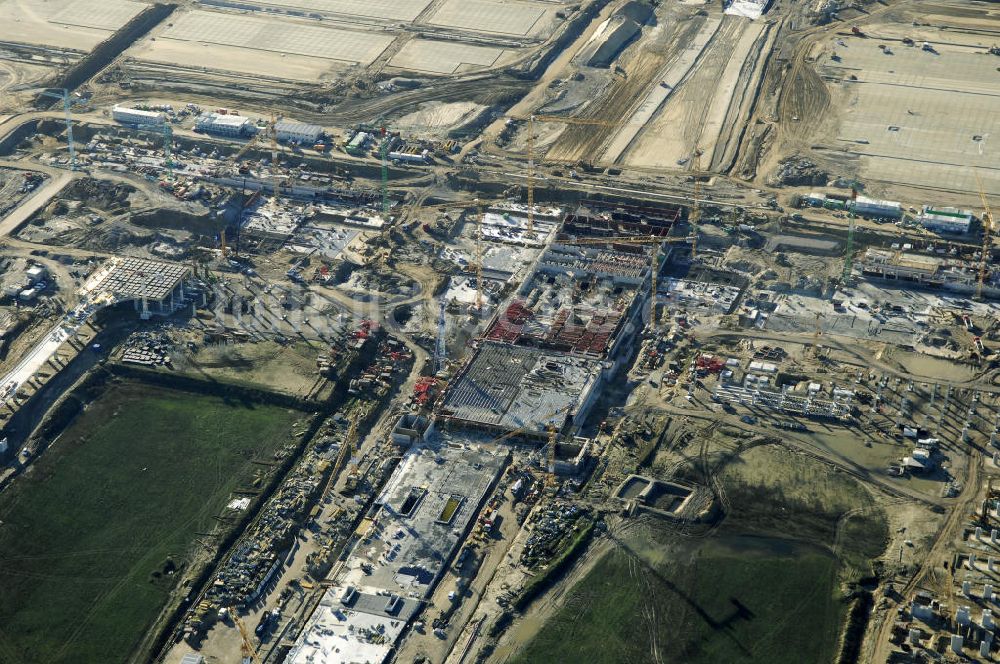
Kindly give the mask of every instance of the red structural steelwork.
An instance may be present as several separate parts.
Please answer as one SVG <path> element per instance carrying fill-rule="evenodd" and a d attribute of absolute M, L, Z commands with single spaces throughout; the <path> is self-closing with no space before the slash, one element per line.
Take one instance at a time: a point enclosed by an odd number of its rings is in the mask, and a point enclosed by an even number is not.
<path fill-rule="evenodd" d="M 362 320 L 358 330 L 352 332 L 350 336 L 355 339 L 367 339 L 372 331 L 378 330 L 378 323 L 368 319 Z"/>
<path fill-rule="evenodd" d="M 486 335 L 487 339 L 515 344 L 520 337 L 524 323 L 535 317 L 533 312 L 525 307 L 518 301 L 514 301 L 507 309 L 495 322 Z"/>
<path fill-rule="evenodd" d="M 534 319 L 536 315 L 519 302 L 515 302 L 498 318 L 487 332 L 485 338 L 489 340 L 514 344 L 537 345 L 600 357 L 604 356 L 608 345 L 620 322 L 622 314 L 616 311 L 603 312 L 592 316 L 586 323 L 570 321 L 572 310 L 564 308 L 558 311 L 552 323 L 543 334 L 525 332 L 525 324 Z"/>
<path fill-rule="evenodd" d="M 575 352 L 599 356 L 603 356 L 610 339 L 617 327 L 621 318 L 621 313 L 614 311 L 596 314 L 585 324 L 567 322 L 570 314 L 569 309 L 563 309 L 558 312 L 546 338 L 555 344 L 565 346 Z"/>

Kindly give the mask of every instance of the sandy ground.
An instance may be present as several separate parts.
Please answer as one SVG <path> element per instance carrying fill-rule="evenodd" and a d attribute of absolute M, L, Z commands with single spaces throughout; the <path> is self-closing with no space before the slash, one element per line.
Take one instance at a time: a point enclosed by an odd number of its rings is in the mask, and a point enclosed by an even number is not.
<path fill-rule="evenodd" d="M 303 397 L 311 392 L 318 379 L 316 358 L 328 349 L 320 344 L 311 345 L 304 342 L 286 346 L 282 346 L 274 342 L 208 346 L 199 348 L 197 352 L 178 359 L 177 369 L 193 375 L 248 384 L 256 384 L 263 388 Z"/>
<path fill-rule="evenodd" d="M 624 152 L 632 146 L 642 129 L 660 110 L 663 105 L 683 82 L 706 46 L 713 40 L 722 22 L 721 17 L 711 17 L 703 23 L 688 46 L 680 53 L 678 57 L 667 65 L 661 73 L 660 79 L 649 91 L 644 101 L 630 118 L 628 123 L 612 140 L 604 156 L 605 160 L 616 163 Z M 627 161 L 643 162 L 642 155 L 649 151 L 648 147 L 643 149 L 637 146 Z M 654 142 L 661 138 L 654 135 Z M 649 143 L 648 139 L 639 143 Z M 654 145 L 653 153 L 657 152 Z"/>
<path fill-rule="evenodd" d="M 65 49 L 88 51 L 106 38 L 144 8 L 145 4 L 120 0 L 107 0 L 103 7 L 91 8 L 91 12 L 86 11 L 88 3 L 84 0 L 50 0 L 43 2 L 28 0 L 8 0 L 0 4 L 0 40 L 49 46 Z M 89 25 L 56 22 L 51 19 L 59 21 L 81 21 Z"/>
<path fill-rule="evenodd" d="M 394 128 L 401 129 L 439 129 L 463 125 L 474 118 L 486 108 L 482 105 L 471 102 L 457 102 L 453 103 L 435 102 L 430 102 L 421 106 L 419 110 L 404 116 L 394 123 Z"/>
<path fill-rule="evenodd" d="M 848 39 L 836 50 L 841 62 L 828 64 L 825 68 L 845 78 L 850 72 L 858 77 L 857 84 L 845 85 L 849 102 L 835 147 L 860 156 L 860 172 L 864 177 L 944 189 L 975 189 L 977 172 L 990 193 L 1000 193 L 1000 153 L 992 145 L 993 118 L 1000 94 L 1000 83 L 996 80 L 995 63 L 985 58 L 978 48 L 938 45 L 938 55 L 917 48 L 891 44 L 892 56 L 883 55 L 874 40 Z"/>
<path fill-rule="evenodd" d="M 657 114 L 639 135 L 622 159 L 625 164 L 645 167 L 676 168 L 698 148 L 703 150 L 702 166 L 711 164 L 717 143 L 727 131 L 726 122 L 733 101 L 742 97 L 740 85 L 745 86 L 748 82 L 741 74 L 755 44 L 764 30 L 764 24 L 729 16 L 722 18 L 721 25 L 710 19 L 687 50 L 664 78 L 673 90 Z"/>
<path fill-rule="evenodd" d="M 588 119 L 608 122 L 605 126 L 570 127 L 553 142 L 546 156 L 549 161 L 573 162 L 579 160 L 616 163 L 641 169 L 690 168 L 686 163 L 698 146 L 707 152 L 704 168 L 712 162 L 717 142 L 727 155 L 731 138 L 737 136 L 749 109 L 750 90 L 758 76 L 764 47 L 759 44 L 767 26 L 762 22 L 752 22 L 738 17 L 724 16 L 717 9 L 697 9 L 677 4 L 665 4 L 657 9 L 656 24 L 645 27 L 640 39 L 626 48 L 614 64 L 615 75 L 579 115 Z M 563 94 L 570 99 L 573 95 L 571 88 Z M 585 76 L 594 70 L 582 68 Z"/>
<path fill-rule="evenodd" d="M 980 177 L 988 194 L 1000 193 L 1000 163 L 993 145 L 990 116 L 1000 94 L 995 71 L 997 62 L 985 52 L 994 43 L 995 9 L 947 0 L 877 7 L 867 21 L 858 24 L 868 38 L 852 37 L 844 26 L 832 25 L 814 34 L 798 48 L 778 90 L 779 103 L 773 117 L 760 117 L 766 122 L 777 120 L 774 140 L 767 143 L 758 174 L 772 173 L 782 157 L 802 153 L 835 177 L 858 178 L 875 194 L 892 199 L 978 207 L 976 175 Z M 915 47 L 902 44 L 904 36 L 915 40 Z M 933 51 L 922 50 L 922 42 L 928 41 Z"/>
<path fill-rule="evenodd" d="M 6 110 L 14 111 L 21 110 L 26 99 L 30 98 L 31 93 L 26 91 L 20 92 L 15 90 L 20 86 L 26 86 L 40 82 L 54 72 L 53 68 L 40 64 L 33 64 L 0 60 L 0 123 L 7 117 L 1 114 Z"/>

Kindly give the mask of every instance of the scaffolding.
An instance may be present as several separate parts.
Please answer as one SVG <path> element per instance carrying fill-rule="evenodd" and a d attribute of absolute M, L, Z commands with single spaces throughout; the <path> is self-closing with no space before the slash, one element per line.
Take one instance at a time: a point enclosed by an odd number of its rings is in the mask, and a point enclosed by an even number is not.
<path fill-rule="evenodd" d="M 718 385 L 713 394 L 713 399 L 723 403 L 737 403 L 776 411 L 813 417 L 825 417 L 843 420 L 849 418 L 853 405 L 853 397 L 834 395 L 833 399 L 825 399 L 810 395 L 802 396 L 783 391 L 766 390 L 757 388 L 748 388 L 735 385 Z"/>

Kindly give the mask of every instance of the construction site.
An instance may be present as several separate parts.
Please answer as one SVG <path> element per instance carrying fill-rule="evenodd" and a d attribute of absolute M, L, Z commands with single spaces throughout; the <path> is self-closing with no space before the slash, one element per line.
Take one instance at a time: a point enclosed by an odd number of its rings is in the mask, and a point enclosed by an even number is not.
<path fill-rule="evenodd" d="M 1000 195 L 1000 168 L 989 147 L 999 57 L 996 11 L 976 3 L 899 0 L 878 3 L 649 0 L 182 0 L 0 0 L 0 660 L 35 662 L 291 663 L 838 662 L 995 661 L 1000 581 L 1000 282 L 992 208 Z"/>

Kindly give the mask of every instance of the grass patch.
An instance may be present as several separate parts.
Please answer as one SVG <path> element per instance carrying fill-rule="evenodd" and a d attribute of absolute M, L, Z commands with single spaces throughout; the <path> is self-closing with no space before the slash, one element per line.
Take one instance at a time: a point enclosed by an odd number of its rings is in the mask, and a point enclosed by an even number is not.
<path fill-rule="evenodd" d="M 762 446 L 749 451 L 740 457 L 739 461 L 727 467 L 723 475 L 730 506 L 727 524 L 739 529 L 801 539 L 835 549 L 841 561 L 843 579 L 872 574 L 871 561 L 881 555 L 889 537 L 884 514 L 854 478 L 844 473 L 833 472 L 825 465 L 775 446 Z"/>
<path fill-rule="evenodd" d="M 0 498 L 0 660 L 46 662 L 126 661 L 165 603 L 188 556 L 197 533 L 211 531 L 231 491 L 248 484 L 254 470 L 251 459 L 270 458 L 273 451 L 290 440 L 290 425 L 302 415 L 279 407 L 230 403 L 223 399 L 132 384 L 112 386 L 79 417 L 24 477 L 19 478 Z"/>
<path fill-rule="evenodd" d="M 838 628 L 848 607 L 836 597 L 837 560 L 825 551 L 785 540 L 769 539 L 723 538 L 710 540 L 659 563 L 651 563 L 635 552 L 620 548 L 605 555 L 573 590 L 565 604 L 513 661 L 523 664 L 584 661 L 592 664 L 659 661 L 698 664 L 753 662 L 773 664 L 831 661 L 836 651 Z"/>
<path fill-rule="evenodd" d="M 568 591 L 560 608 L 532 635 L 531 613 L 525 614 L 523 647 L 511 661 L 523 664 L 584 661 L 590 664 L 648 662 L 696 664 L 829 662 L 836 658 L 840 631 L 850 605 L 842 595 L 845 583 L 872 573 L 871 560 L 882 554 L 889 534 L 884 515 L 858 481 L 819 462 L 770 445 L 746 451 L 720 471 L 729 506 L 725 521 L 715 534 L 703 540 L 682 539 L 663 521 L 651 518 L 610 534 L 616 546 Z M 690 465 L 681 476 L 693 482 L 704 482 L 699 465 Z"/>
<path fill-rule="evenodd" d="M 438 522 L 446 524 L 450 523 L 455 514 L 462 502 L 462 497 L 457 495 L 452 495 L 447 501 L 441 513 L 438 518 Z"/>

